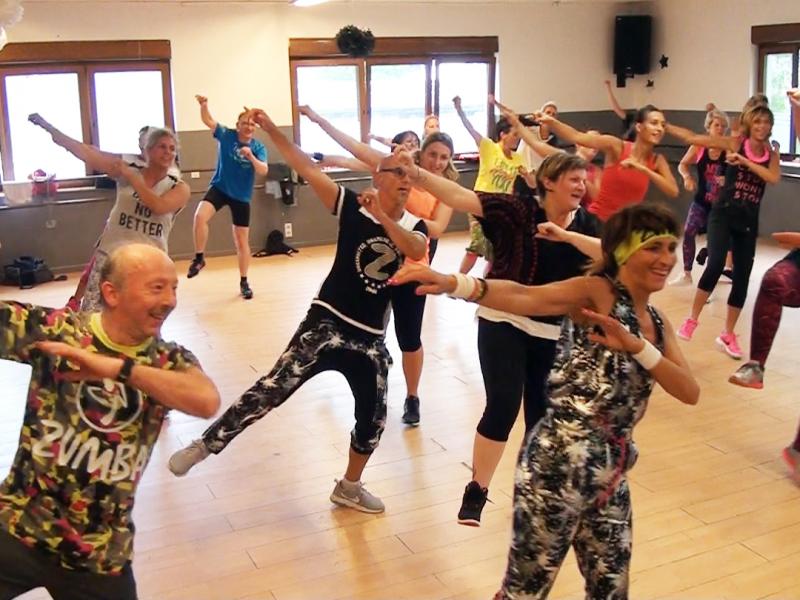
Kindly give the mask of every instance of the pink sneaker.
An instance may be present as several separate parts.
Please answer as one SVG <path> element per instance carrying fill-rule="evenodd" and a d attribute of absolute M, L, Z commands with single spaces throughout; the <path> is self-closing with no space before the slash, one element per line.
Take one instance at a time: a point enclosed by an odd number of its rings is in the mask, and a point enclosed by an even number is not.
<path fill-rule="evenodd" d="M 782 451 L 782 456 L 790 470 L 793 478 L 800 484 L 800 451 L 795 450 L 793 447 L 789 446 Z"/>
<path fill-rule="evenodd" d="M 731 357 L 737 360 L 742 359 L 742 352 L 739 346 L 736 334 L 732 332 L 725 332 L 723 331 L 715 341 L 720 350 L 726 353 Z"/>
<path fill-rule="evenodd" d="M 691 341 L 693 334 L 699 323 L 698 321 L 690 317 L 687 317 L 677 332 L 677 336 L 682 339 L 687 341 Z"/>

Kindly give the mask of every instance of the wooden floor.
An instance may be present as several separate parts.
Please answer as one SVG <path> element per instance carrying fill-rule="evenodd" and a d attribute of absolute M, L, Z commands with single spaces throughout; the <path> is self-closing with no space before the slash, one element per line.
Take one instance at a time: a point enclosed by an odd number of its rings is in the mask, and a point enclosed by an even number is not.
<path fill-rule="evenodd" d="M 186 600 L 488 599 L 501 581 L 509 539 L 513 467 L 521 433 L 518 423 L 491 490 L 481 529 L 457 526 L 455 518 L 469 473 L 473 432 L 483 407 L 483 388 L 476 354 L 474 306 L 444 298 L 429 299 L 424 331 L 426 362 L 421 389 L 422 425 L 412 430 L 400 424 L 405 389 L 394 335 L 388 341 L 396 362 L 390 376 L 388 427 L 363 477 L 370 490 L 384 499 L 387 511 L 378 517 L 332 506 L 327 498 L 345 465 L 354 404 L 342 376 L 325 373 L 310 382 L 285 404 L 242 435 L 222 455 L 212 457 L 178 480 L 165 467 L 171 453 L 198 436 L 209 423 L 177 413 L 165 427 L 137 495 L 135 571 L 142 600 Z M 790 480 L 778 452 L 793 439 L 800 411 L 797 368 L 799 311 L 787 310 L 769 364 L 765 390 L 758 392 L 731 386 L 725 379 L 739 364 L 714 349 L 713 340 L 721 328 L 728 286 L 721 283 L 716 301 L 705 311 L 694 341 L 683 346 L 703 389 L 699 406 L 687 407 L 656 390 L 647 417 L 636 430 L 642 458 L 631 474 L 635 519 L 631 598 L 800 600 L 800 488 Z M 304 248 L 298 256 L 255 259 L 250 276 L 256 297 L 248 303 L 240 299 L 234 259 L 213 259 L 198 278 L 180 283 L 178 307 L 163 333 L 193 350 L 221 390 L 225 407 L 271 366 L 300 321 L 331 262 L 333 247 Z M 16 447 L 27 382 L 27 367 L 1 362 L 0 471 L 6 472 Z M 63 304 L 75 280 L 24 291 L 4 287 L 3 296 L 49 305 Z M 654 297 L 676 326 L 688 310 L 692 288 L 671 288 Z M 749 315 L 761 275 L 784 251 L 764 244 L 759 250 L 741 332 L 749 333 Z M 570 554 L 550 598 L 582 598 L 582 582 Z M 463 234 L 444 239 L 435 262 L 442 271 L 456 269 L 465 241 Z M 49 598 L 43 591 L 33 591 L 25 599 Z"/>

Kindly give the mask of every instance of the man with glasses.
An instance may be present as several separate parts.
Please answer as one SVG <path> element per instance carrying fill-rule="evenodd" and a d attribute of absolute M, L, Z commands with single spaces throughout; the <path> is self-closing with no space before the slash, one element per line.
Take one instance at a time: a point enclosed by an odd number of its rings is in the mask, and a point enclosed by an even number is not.
<path fill-rule="evenodd" d="M 356 423 L 351 432 L 348 464 L 343 478 L 338 481 L 330 498 L 332 502 L 364 512 L 379 513 L 385 511 L 383 502 L 363 487 L 361 475 L 371 454 L 377 446 L 385 424 L 389 355 L 384 343 L 390 300 L 389 280 L 406 256 L 417 261 L 425 256 L 427 245 L 427 229 L 423 220 L 408 213 L 404 208 L 411 186 L 409 175 L 395 156 L 386 156 L 380 163 L 373 176 L 374 187 L 359 194 L 340 186 L 320 170 L 307 155 L 285 137 L 262 110 L 253 113 L 256 123 L 265 130 L 290 167 L 309 183 L 321 201 L 339 220 L 339 231 L 334 262 L 305 318 L 271 371 L 248 390 L 197 440 L 171 457 L 168 467 L 178 477 L 212 454 L 219 454 L 239 433 L 285 401 L 306 381 L 320 372 L 332 370 L 344 374 L 354 395 Z"/>

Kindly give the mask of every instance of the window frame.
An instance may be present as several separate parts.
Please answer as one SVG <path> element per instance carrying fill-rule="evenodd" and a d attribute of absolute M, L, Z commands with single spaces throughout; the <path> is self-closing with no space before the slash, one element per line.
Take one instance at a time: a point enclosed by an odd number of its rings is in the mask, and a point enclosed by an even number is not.
<path fill-rule="evenodd" d="M 301 145 L 297 97 L 297 67 L 351 65 L 357 66 L 360 128 L 362 142 L 369 143 L 368 136 L 371 126 L 370 66 L 385 64 L 425 64 L 427 77 L 426 94 L 426 114 L 439 114 L 439 91 L 438 64 L 444 62 L 480 62 L 488 64 L 489 94 L 495 94 L 496 57 L 499 47 L 498 36 L 470 37 L 414 37 L 376 38 L 375 49 L 368 58 L 354 58 L 343 55 L 338 49 L 334 38 L 290 38 L 289 43 L 289 57 L 293 136 L 296 144 Z M 487 101 L 487 132 L 491 132 L 494 124 L 494 106 Z"/>
<path fill-rule="evenodd" d="M 0 53 L 0 115 L 0 155 L 3 181 L 19 180 L 24 175 L 15 173 L 8 120 L 8 101 L 6 92 L 5 77 L 9 75 L 28 75 L 58 73 L 77 73 L 80 99 L 82 142 L 94 145 L 98 143 L 97 105 L 94 84 L 94 74 L 100 72 L 145 71 L 161 71 L 165 124 L 174 130 L 174 115 L 171 80 L 171 48 L 169 40 L 122 41 L 10 43 Z M 91 170 L 87 168 L 86 175 L 92 175 Z"/>
<path fill-rule="evenodd" d="M 756 76 L 757 88 L 762 91 L 766 89 L 766 60 L 769 55 L 780 54 L 790 54 L 792 58 L 792 73 L 791 86 L 797 88 L 800 84 L 800 23 L 785 23 L 787 24 L 755 26 L 751 28 L 751 43 L 757 46 L 757 57 Z M 782 156 L 800 156 L 800 143 L 797 138 L 799 133 L 795 128 L 794 119 L 790 119 L 789 146 L 786 152 L 781 152 Z"/>

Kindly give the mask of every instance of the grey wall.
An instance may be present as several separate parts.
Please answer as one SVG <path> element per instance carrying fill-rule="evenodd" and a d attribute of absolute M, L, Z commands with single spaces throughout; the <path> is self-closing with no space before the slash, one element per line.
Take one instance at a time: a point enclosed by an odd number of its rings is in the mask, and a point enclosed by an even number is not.
<path fill-rule="evenodd" d="M 46 205 L 34 204 L 23 207 L 0 209 L 0 264 L 6 264 L 19 255 L 31 254 L 43 258 L 55 270 L 72 270 L 84 266 L 102 229 L 113 202 L 113 190 L 60 193 L 58 197 L 70 200 Z M 265 192 L 264 181 L 257 181 L 253 196 L 250 239 L 253 250 L 263 247 L 268 232 L 275 228 L 282 231 L 285 223 L 292 223 L 293 237 L 286 241 L 296 247 L 329 243 L 336 239 L 337 222 L 320 203 L 308 186 L 296 186 L 294 206 L 286 206 L 281 199 Z M 193 255 L 192 216 L 206 189 L 216 161 L 216 144 L 208 131 L 181 132 L 181 165 L 185 179 L 192 189 L 191 201 L 178 217 L 170 238 L 170 253 L 176 258 L 187 258 Z M 769 186 L 761 214 L 761 234 L 765 235 L 776 231 L 800 230 L 800 168 L 797 175 L 785 175 L 777 186 Z M 609 111 L 562 113 L 564 120 L 582 129 L 591 128 L 619 135 L 621 131 L 621 121 Z M 207 253 L 212 256 L 234 254 L 229 212 L 223 211 L 211 221 Z M 692 196 L 683 192 L 677 200 L 668 200 L 652 185 L 646 199 L 667 202 L 683 220 Z M 699 130 L 705 114 L 697 111 L 671 111 L 668 116 L 672 122 Z M 660 149 L 675 167 L 685 151 L 685 147 L 665 145 Z M 367 177 L 344 173 L 339 176 L 356 191 L 368 185 Z M 474 165 L 468 165 L 460 180 L 463 185 L 471 187 L 475 178 Z M 282 158 L 269 141 L 261 136 L 268 149 L 270 163 L 282 163 Z M 449 230 L 466 230 L 466 217 L 455 214 Z M 200 176 L 191 178 L 193 171 Z M 291 135 L 290 127 L 284 133 Z"/>

